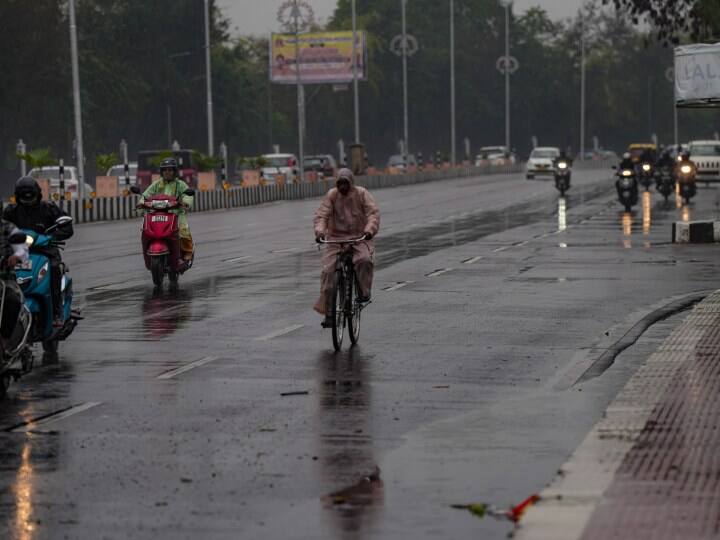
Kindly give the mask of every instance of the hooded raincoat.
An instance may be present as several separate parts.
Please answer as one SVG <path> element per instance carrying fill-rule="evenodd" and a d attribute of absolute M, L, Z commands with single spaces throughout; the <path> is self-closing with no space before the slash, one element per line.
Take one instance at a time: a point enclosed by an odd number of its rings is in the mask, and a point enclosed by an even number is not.
<path fill-rule="evenodd" d="M 183 181 L 177 178 L 169 182 L 163 179 L 158 180 L 149 186 L 142 195 L 141 202 L 154 195 L 160 194 L 178 197 L 190 187 Z M 174 209 L 170 211 L 178 215 L 179 234 L 181 243 L 181 248 L 183 252 L 193 252 L 193 243 L 187 219 L 187 208 Z M 180 201 L 190 208 L 194 199 L 189 196 L 182 196 Z"/>
<path fill-rule="evenodd" d="M 350 190 L 347 195 L 342 195 L 337 188 L 331 189 L 324 198 L 315 214 L 314 227 L 316 236 L 325 235 L 328 240 L 340 240 L 357 238 L 368 232 L 374 237 L 379 230 L 380 218 L 379 209 L 373 197 L 368 190 L 351 182 Z M 353 260 L 362 295 L 369 296 L 372 288 L 374 257 L 374 241 L 366 240 L 353 246 L 354 253 Z M 321 295 L 314 307 L 318 313 L 325 314 L 327 302 L 332 291 L 336 257 L 342 247 L 335 244 L 327 245 L 322 258 Z"/>

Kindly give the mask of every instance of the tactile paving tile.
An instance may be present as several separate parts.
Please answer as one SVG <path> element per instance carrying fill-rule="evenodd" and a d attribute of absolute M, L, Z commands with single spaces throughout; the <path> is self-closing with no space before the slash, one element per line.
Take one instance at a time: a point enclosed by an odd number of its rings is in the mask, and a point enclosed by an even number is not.
<path fill-rule="evenodd" d="M 633 442 L 584 530 L 582 540 L 617 539 L 707 539 L 720 537 L 720 295 L 715 293 L 697 306 L 683 324 L 677 329 L 634 377 L 608 412 L 609 432 L 630 438 Z M 642 400 L 642 392 L 649 392 L 653 381 L 662 391 L 647 420 L 638 432 L 633 433 L 632 425 L 613 425 L 611 409 L 625 403 L 630 407 L 639 405 L 634 399 Z"/>

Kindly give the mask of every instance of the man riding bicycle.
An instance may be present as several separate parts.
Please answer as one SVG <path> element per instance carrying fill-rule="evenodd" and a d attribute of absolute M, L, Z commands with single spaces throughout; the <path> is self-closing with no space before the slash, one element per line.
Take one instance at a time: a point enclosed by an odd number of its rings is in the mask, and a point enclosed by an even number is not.
<path fill-rule="evenodd" d="M 328 192 L 315 214 L 314 227 L 316 241 L 327 240 L 349 240 L 363 237 L 363 241 L 350 246 L 353 251 L 353 261 L 361 294 L 358 300 L 362 302 L 369 302 L 371 294 L 374 262 L 374 244 L 372 240 L 379 230 L 380 216 L 379 209 L 373 197 L 367 189 L 354 185 L 353 173 L 347 167 L 339 170 L 335 188 Z M 320 297 L 314 306 L 315 311 L 326 316 L 322 327 L 330 327 L 333 323 L 328 304 L 333 286 L 333 277 L 337 255 L 344 247 L 338 244 L 329 244 L 322 258 L 321 291 Z"/>

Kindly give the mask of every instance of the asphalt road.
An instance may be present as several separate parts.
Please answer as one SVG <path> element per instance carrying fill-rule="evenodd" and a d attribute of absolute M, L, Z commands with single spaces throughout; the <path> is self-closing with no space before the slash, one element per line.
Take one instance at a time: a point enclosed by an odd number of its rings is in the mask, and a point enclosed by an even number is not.
<path fill-rule="evenodd" d="M 574 385 L 582 373 L 644 316 L 685 294 L 718 288 L 715 246 L 670 244 L 672 220 L 717 217 L 718 190 L 703 187 L 689 208 L 664 203 L 654 191 L 629 215 L 616 202 L 609 171 L 576 171 L 567 200 L 560 199 L 551 182 L 514 175 L 448 181 L 375 191 L 382 215 L 373 303 L 365 310 L 360 346 L 337 354 L 312 307 L 319 288 L 319 255 L 310 226 L 318 200 L 278 203 L 232 211 L 191 215 L 190 222 L 198 247 L 195 267 L 181 278 L 179 290 L 155 293 L 140 256 L 139 221 L 78 226 L 66 254 L 85 319 L 62 348 L 59 366 L 40 366 L 13 386 L 0 408 L 0 537 L 27 540 L 47 538 L 505 538 L 512 523 L 450 508 L 450 504 L 482 502 L 506 508 L 539 491 L 580 442 L 646 355 L 642 348 L 630 348 L 597 378 Z"/>

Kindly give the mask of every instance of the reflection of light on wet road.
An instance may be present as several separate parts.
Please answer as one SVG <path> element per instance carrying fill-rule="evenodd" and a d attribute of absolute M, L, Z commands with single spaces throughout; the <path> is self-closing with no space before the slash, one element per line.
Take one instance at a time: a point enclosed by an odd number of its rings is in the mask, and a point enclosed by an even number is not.
<path fill-rule="evenodd" d="M 651 225 L 651 195 L 649 191 L 645 191 L 642 195 L 643 224 L 643 234 L 648 235 L 650 231 Z"/>
<path fill-rule="evenodd" d="M 682 208 L 682 219 L 685 223 L 690 221 L 690 209 L 687 205 Z"/>
<path fill-rule="evenodd" d="M 558 231 L 565 231 L 567 228 L 567 221 L 566 216 L 567 206 L 565 197 L 560 197 L 558 200 Z"/>
<path fill-rule="evenodd" d="M 630 212 L 624 212 L 622 217 L 623 241 L 623 246 L 626 248 L 632 248 L 632 238 L 631 240 L 632 232 L 632 216 Z"/>
<path fill-rule="evenodd" d="M 31 439 L 32 435 L 29 434 L 23 447 L 21 455 L 21 462 L 17 472 L 15 487 L 14 486 L 16 511 L 14 533 L 13 537 L 19 540 L 32 540 L 35 536 L 35 525 L 32 519 L 33 509 L 33 498 L 34 470 L 31 461 Z"/>
<path fill-rule="evenodd" d="M 680 194 L 680 186 L 678 182 L 676 182 L 675 185 L 675 196 L 676 208 L 679 209 L 683 206 L 683 202 L 682 198 Z"/>

